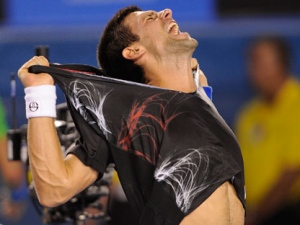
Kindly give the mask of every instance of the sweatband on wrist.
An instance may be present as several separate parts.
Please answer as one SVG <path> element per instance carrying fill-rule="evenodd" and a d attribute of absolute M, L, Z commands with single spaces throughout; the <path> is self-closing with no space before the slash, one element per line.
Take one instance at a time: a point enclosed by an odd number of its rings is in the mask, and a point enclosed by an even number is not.
<path fill-rule="evenodd" d="M 203 88 L 206 94 L 210 99 L 211 101 L 212 99 L 212 94 L 213 90 L 211 86 L 203 86 Z"/>
<path fill-rule="evenodd" d="M 25 88 L 25 93 L 26 113 L 26 117 L 27 119 L 35 117 L 47 117 L 56 118 L 56 87 L 53 85 L 43 85 L 39 86 L 36 86 Z"/>

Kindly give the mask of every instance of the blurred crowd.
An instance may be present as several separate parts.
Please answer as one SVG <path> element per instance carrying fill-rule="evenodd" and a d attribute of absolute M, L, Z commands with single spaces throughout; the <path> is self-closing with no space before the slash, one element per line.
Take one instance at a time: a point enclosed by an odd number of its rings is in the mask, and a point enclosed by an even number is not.
<path fill-rule="evenodd" d="M 8 153 L 7 148 L 8 142 L 7 137 L 8 125 L 6 119 L 6 111 L 0 98 L 0 176 L 0 211 L 0 215 L 9 219 L 13 221 L 18 221 L 21 217 L 26 207 L 27 192 L 27 188 L 25 182 L 25 172 L 23 163 L 20 161 L 12 161 L 8 160 Z"/>
<path fill-rule="evenodd" d="M 266 36 L 257 38 L 251 43 L 247 50 L 246 58 L 248 75 L 249 80 L 256 94 L 255 98 L 245 105 L 237 117 L 236 122 L 236 133 L 242 150 L 245 167 L 246 186 L 247 194 L 247 210 L 246 225 L 270 224 L 274 225 L 279 224 L 300 224 L 300 129 L 300 86 L 299 82 L 293 74 L 291 70 L 292 55 L 291 50 L 288 44 L 284 39 L 274 36 Z"/>

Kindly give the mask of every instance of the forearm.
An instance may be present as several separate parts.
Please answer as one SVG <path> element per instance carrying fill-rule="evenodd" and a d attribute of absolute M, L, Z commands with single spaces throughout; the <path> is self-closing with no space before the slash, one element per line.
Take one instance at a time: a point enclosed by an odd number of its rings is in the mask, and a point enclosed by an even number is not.
<path fill-rule="evenodd" d="M 90 167 L 85 165 L 75 156 L 71 154 L 64 158 L 54 123 L 56 115 L 55 107 L 56 101 L 56 96 L 53 78 L 49 74 L 43 73 L 37 75 L 28 72 L 29 68 L 34 65 L 38 65 L 49 66 L 49 62 L 43 56 L 38 57 L 34 57 L 23 65 L 18 71 L 18 75 L 25 88 L 26 116 L 28 119 L 28 147 L 30 166 L 37 195 L 41 204 L 50 207 L 64 203 L 97 179 L 98 173 Z"/>
<path fill-rule="evenodd" d="M 41 204 L 51 206 L 65 202 L 75 194 L 70 185 L 71 185 L 68 176 L 68 170 L 66 166 L 54 124 L 54 119 L 49 117 L 43 117 L 39 118 L 31 118 L 28 122 L 28 147 L 30 163 L 30 168 L 33 176 L 35 188 Z"/>
<path fill-rule="evenodd" d="M 94 170 L 90 167 L 85 165 L 75 156 L 71 154 L 64 158 L 56 131 L 53 118 L 42 117 L 40 118 L 30 118 L 28 124 L 28 144 L 30 164 L 35 187 L 40 203 L 45 206 L 54 207 L 67 201 L 93 183 L 98 178 L 98 172 Z"/>

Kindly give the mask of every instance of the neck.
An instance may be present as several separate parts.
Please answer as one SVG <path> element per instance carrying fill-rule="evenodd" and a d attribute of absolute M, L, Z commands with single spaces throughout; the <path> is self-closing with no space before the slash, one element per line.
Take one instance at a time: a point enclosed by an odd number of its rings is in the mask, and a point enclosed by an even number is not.
<path fill-rule="evenodd" d="M 146 65 L 152 65 L 144 67 L 145 75 L 148 80 L 147 84 L 176 91 L 184 92 L 188 93 L 196 91 L 196 86 L 194 80 L 192 72 L 191 63 L 191 57 L 185 58 L 185 59 L 178 57 L 168 57 L 167 59 L 158 61 L 154 63 L 149 63 Z"/>

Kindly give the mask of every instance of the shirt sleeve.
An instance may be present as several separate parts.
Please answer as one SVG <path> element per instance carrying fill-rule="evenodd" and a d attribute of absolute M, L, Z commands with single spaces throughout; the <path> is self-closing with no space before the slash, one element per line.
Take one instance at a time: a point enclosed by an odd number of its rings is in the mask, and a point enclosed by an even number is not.
<path fill-rule="evenodd" d="M 98 143 L 94 146 L 89 144 L 87 141 L 83 140 L 83 138 L 79 138 L 81 139 L 77 140 L 76 145 L 70 149 L 67 153 L 68 154 L 74 154 L 83 164 L 92 168 L 99 173 L 99 178 L 101 178 L 110 162 L 110 153 L 109 146 L 104 139 L 99 139 Z"/>
<path fill-rule="evenodd" d="M 74 110 L 71 107 L 70 111 L 77 130 L 79 134 L 79 138 L 76 142 L 75 146 L 69 150 L 68 150 L 67 154 L 73 154 L 77 156 L 81 160 L 83 164 L 92 168 L 99 173 L 99 177 L 103 177 L 102 176 L 111 160 L 109 143 L 107 141 L 104 136 L 95 129 L 96 124 L 90 124 L 80 115 L 78 111 Z"/>

